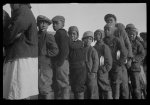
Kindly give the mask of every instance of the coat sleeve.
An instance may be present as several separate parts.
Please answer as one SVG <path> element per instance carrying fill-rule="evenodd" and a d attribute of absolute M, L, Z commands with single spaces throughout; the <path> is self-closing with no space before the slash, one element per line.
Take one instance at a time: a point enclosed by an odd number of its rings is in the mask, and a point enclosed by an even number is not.
<path fill-rule="evenodd" d="M 103 73 L 110 71 L 112 67 L 112 57 L 110 49 L 108 46 L 105 46 L 104 51 L 104 66 L 102 66 Z"/>
<path fill-rule="evenodd" d="M 47 35 L 48 37 L 47 36 L 46 46 L 47 50 L 47 54 L 49 57 L 53 57 L 57 55 L 59 51 L 59 50 L 54 37 L 53 35 Z"/>
<path fill-rule="evenodd" d="M 127 56 L 128 58 L 132 58 L 133 57 L 132 48 L 129 38 L 126 32 L 125 31 L 121 31 L 121 33 L 123 37 L 125 45 L 125 47 L 126 47 L 128 51 L 128 55 Z"/>
<path fill-rule="evenodd" d="M 117 40 L 117 44 L 119 49 L 117 50 L 120 50 L 120 55 L 119 64 L 122 65 L 124 64 L 127 58 L 127 50 L 125 49 L 125 45 L 119 40 Z"/>
<path fill-rule="evenodd" d="M 97 51 L 96 52 L 95 48 L 93 48 L 92 55 L 92 59 L 93 63 L 92 67 L 91 72 L 96 73 L 97 73 L 99 64 L 99 61 L 98 57 L 99 59 Z"/>
<path fill-rule="evenodd" d="M 10 44 L 13 43 L 15 39 L 16 39 L 18 34 L 21 33 L 23 33 L 26 29 L 27 31 L 28 25 L 29 27 L 30 16 L 25 12 L 27 14 L 25 14 L 21 12 L 13 18 L 12 19 L 10 27 L 9 26 L 10 31 L 10 35 L 8 37 L 8 43 L 6 44 Z"/>
<path fill-rule="evenodd" d="M 57 59 L 57 65 L 60 66 L 64 63 L 65 59 L 68 58 L 69 50 L 69 37 L 67 36 L 67 32 L 64 30 L 59 30 L 58 32 L 60 40 L 59 41 L 59 51 L 58 58 L 60 59 Z"/>
<path fill-rule="evenodd" d="M 138 44 L 137 48 L 138 46 L 137 51 L 138 49 L 137 54 L 138 55 L 135 55 L 133 59 L 135 59 L 132 61 L 136 62 L 140 62 L 144 59 L 145 55 L 144 48 L 140 42 L 136 44 Z"/>

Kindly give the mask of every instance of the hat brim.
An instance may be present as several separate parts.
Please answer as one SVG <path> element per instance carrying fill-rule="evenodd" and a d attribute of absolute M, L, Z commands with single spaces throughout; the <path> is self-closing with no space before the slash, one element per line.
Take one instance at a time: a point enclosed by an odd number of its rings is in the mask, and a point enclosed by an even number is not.
<path fill-rule="evenodd" d="M 41 19 L 39 20 L 38 21 L 38 22 L 43 21 L 44 21 L 50 25 L 51 24 L 53 23 L 47 20 Z"/>

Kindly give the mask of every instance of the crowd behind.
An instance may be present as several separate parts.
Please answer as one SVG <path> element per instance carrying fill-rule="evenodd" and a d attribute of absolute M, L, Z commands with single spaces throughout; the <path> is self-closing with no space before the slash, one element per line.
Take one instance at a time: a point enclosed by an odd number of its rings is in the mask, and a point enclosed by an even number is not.
<path fill-rule="evenodd" d="M 78 26 L 70 26 L 68 30 L 64 29 L 65 21 L 66 21 L 64 16 L 57 15 L 51 19 L 43 15 L 39 15 L 36 20 L 31 10 L 31 4 L 10 4 L 11 10 L 11 18 L 5 10 L 3 10 L 3 78 L 3 99 L 9 99 L 13 100 L 20 99 L 26 100 L 33 99 L 43 99 L 47 100 L 54 99 L 146 99 L 147 91 L 147 82 L 146 78 L 147 70 L 146 58 L 147 46 L 147 33 L 143 32 L 139 33 L 138 30 L 134 24 L 130 23 L 125 26 L 123 23 L 117 23 L 117 17 L 113 14 L 107 14 L 103 17 L 106 24 L 103 28 L 99 29 L 95 29 L 95 32 L 88 30 L 83 33 L 81 41 L 78 39 L 79 35 L 79 31 Z M 52 24 L 53 28 L 56 33 L 53 35 L 47 31 L 48 27 Z M 94 46 L 91 46 L 91 44 L 94 40 L 96 42 Z"/>

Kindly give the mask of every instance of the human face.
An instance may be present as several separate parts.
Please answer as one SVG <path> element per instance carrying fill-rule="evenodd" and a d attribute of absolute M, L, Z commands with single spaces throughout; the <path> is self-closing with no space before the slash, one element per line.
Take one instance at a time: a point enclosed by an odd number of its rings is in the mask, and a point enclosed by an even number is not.
<path fill-rule="evenodd" d="M 114 26 L 115 26 L 116 22 L 114 18 L 113 17 L 109 17 L 106 21 L 106 23 L 110 24 Z"/>
<path fill-rule="evenodd" d="M 39 21 L 39 30 L 42 31 L 47 31 L 49 24 L 45 21 Z"/>
<path fill-rule="evenodd" d="M 53 21 L 53 27 L 54 31 L 56 31 L 64 27 L 64 23 L 61 21 Z"/>
<path fill-rule="evenodd" d="M 78 36 L 78 35 L 77 31 L 71 31 L 70 33 L 69 31 L 69 36 L 73 42 L 74 41 L 77 40 Z"/>
<path fill-rule="evenodd" d="M 83 39 L 83 40 L 85 46 L 90 46 L 93 40 L 93 38 L 91 37 L 87 37 Z"/>
<path fill-rule="evenodd" d="M 105 35 L 108 36 L 112 36 L 114 32 L 114 28 L 112 27 L 108 27 L 104 29 Z"/>
<path fill-rule="evenodd" d="M 99 41 L 102 39 L 102 34 L 100 32 L 96 32 L 94 35 L 94 40 Z"/>
<path fill-rule="evenodd" d="M 136 31 L 129 31 L 128 34 L 129 38 L 131 41 L 135 40 L 137 33 Z"/>

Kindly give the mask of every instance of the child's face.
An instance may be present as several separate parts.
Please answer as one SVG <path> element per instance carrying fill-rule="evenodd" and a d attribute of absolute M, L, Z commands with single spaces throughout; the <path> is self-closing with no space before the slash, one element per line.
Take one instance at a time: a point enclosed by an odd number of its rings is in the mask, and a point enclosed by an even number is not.
<path fill-rule="evenodd" d="M 104 29 L 105 35 L 108 36 L 112 36 L 114 33 L 114 28 L 112 27 L 108 27 Z"/>
<path fill-rule="evenodd" d="M 90 46 L 93 40 L 93 38 L 91 37 L 87 37 L 83 39 L 83 40 L 85 46 Z"/>
<path fill-rule="evenodd" d="M 77 31 L 72 31 L 70 32 L 69 33 L 69 37 L 70 37 L 72 41 L 74 41 L 78 38 L 78 34 Z"/>
<path fill-rule="evenodd" d="M 131 41 L 135 39 L 136 37 L 137 32 L 135 31 L 129 31 L 128 34 L 129 38 Z"/>
<path fill-rule="evenodd" d="M 64 24 L 62 21 L 54 21 L 53 23 L 53 27 L 54 31 L 56 31 L 62 28 L 63 28 Z"/>
<path fill-rule="evenodd" d="M 114 26 L 115 26 L 116 22 L 114 18 L 113 17 L 109 17 L 106 21 L 106 23 L 111 24 Z"/>
<path fill-rule="evenodd" d="M 40 31 L 46 31 L 48 28 L 49 24 L 45 21 L 41 21 L 39 22 L 39 26 L 38 26 Z"/>
<path fill-rule="evenodd" d="M 100 32 L 96 32 L 94 35 L 94 40 L 99 41 L 102 39 L 102 36 Z"/>

